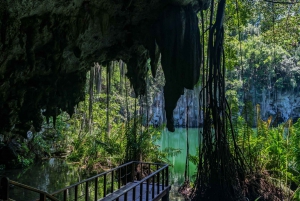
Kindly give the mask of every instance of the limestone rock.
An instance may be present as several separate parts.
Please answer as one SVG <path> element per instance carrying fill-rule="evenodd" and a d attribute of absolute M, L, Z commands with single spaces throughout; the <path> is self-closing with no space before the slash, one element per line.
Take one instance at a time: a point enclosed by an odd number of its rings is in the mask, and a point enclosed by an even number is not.
<path fill-rule="evenodd" d="M 145 70 L 145 63 L 149 57 L 149 39 L 154 39 L 153 26 L 158 23 L 159 17 L 164 11 L 172 6 L 177 6 L 181 12 L 189 6 L 186 17 L 191 12 L 197 12 L 201 9 L 208 9 L 210 0 L 165 0 L 141 0 L 137 1 L 127 0 L 44 0 L 37 1 L 26 0 L 6 0 L 0 2 L 0 119 L 0 134 L 17 127 L 23 134 L 22 128 L 27 131 L 31 123 L 38 132 L 42 122 L 42 110 L 45 116 L 57 116 L 61 110 L 73 113 L 74 106 L 84 99 L 85 94 L 84 90 L 87 72 L 94 62 L 105 63 L 120 58 L 128 64 L 128 76 L 134 87 L 136 94 L 143 94 Z"/>

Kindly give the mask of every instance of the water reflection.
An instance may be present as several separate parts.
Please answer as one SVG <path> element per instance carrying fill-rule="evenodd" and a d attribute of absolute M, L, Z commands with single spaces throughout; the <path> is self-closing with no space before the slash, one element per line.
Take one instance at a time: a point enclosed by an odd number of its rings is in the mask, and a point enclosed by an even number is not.
<path fill-rule="evenodd" d="M 40 162 L 33 165 L 25 169 L 20 169 L 8 170 L 4 172 L 0 173 L 1 177 L 5 176 L 14 181 L 34 187 L 47 192 L 53 192 L 57 190 L 79 181 L 83 178 L 84 172 L 75 166 L 68 164 L 63 160 L 52 158 L 49 160 Z M 40 196 L 37 194 L 14 186 L 10 188 L 10 198 L 19 201 L 26 201 L 35 200 Z"/>
<path fill-rule="evenodd" d="M 64 160 L 52 158 L 50 160 L 39 162 L 25 169 L 8 170 L 0 173 L 0 177 L 5 176 L 14 181 L 31 186 L 50 193 L 58 190 L 92 176 L 93 175 L 88 175 L 82 170 L 74 165 L 66 163 Z M 186 130 L 177 128 L 175 133 L 164 131 L 161 138 L 157 143 L 160 147 L 161 150 L 170 147 L 177 149 L 181 149 L 181 153 L 177 155 L 168 157 L 173 166 L 169 168 L 171 175 L 170 180 L 172 187 L 170 197 L 170 201 L 181 201 L 185 200 L 177 192 L 178 187 L 184 182 L 184 176 L 186 153 Z M 34 201 L 40 196 L 36 193 L 30 192 L 13 186 L 10 190 L 10 196 L 13 200 L 20 201 Z M 199 142 L 198 129 L 189 129 L 189 153 L 195 156 Z M 192 176 L 195 174 L 196 168 L 195 164 L 189 163 L 189 170 L 190 180 L 193 180 Z M 103 188 L 100 185 L 99 188 Z"/>
<path fill-rule="evenodd" d="M 170 179 L 172 186 L 170 200 L 177 201 L 182 201 L 185 199 L 177 193 L 178 187 L 183 184 L 184 180 L 185 180 L 184 176 L 186 156 L 187 152 L 186 143 L 186 133 L 187 133 L 185 128 L 176 128 L 174 133 L 169 132 L 166 130 L 163 131 L 161 139 L 157 143 L 160 147 L 161 151 L 167 148 L 179 149 L 182 151 L 178 154 L 169 156 L 168 159 L 171 163 L 172 167 L 169 168 L 171 176 Z M 197 150 L 199 146 L 199 142 L 202 138 L 199 138 L 199 132 L 198 128 L 188 128 L 189 148 L 189 154 L 193 155 L 197 155 Z M 189 177 L 190 181 L 194 181 L 196 173 L 196 167 L 193 163 L 189 162 Z"/>

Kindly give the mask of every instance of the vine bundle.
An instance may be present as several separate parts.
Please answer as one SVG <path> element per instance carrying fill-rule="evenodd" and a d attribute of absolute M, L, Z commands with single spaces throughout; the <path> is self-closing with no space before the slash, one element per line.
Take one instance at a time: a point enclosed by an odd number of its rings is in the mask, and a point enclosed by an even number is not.
<path fill-rule="evenodd" d="M 202 103 L 203 115 L 204 119 L 203 130 L 202 149 L 199 153 L 199 164 L 196 183 L 193 194 L 193 200 L 244 200 L 240 183 L 244 179 L 246 170 L 243 156 L 238 147 L 235 141 L 235 136 L 232 128 L 230 117 L 230 111 L 225 96 L 225 73 L 223 41 L 224 41 L 224 29 L 223 24 L 226 0 L 219 0 L 216 15 L 214 18 L 214 8 L 215 2 L 212 0 L 210 13 L 211 12 L 208 38 L 207 53 L 207 61 L 206 65 L 203 69 L 203 89 L 200 93 L 200 98 Z M 229 142 L 233 140 L 233 149 L 230 149 Z"/>

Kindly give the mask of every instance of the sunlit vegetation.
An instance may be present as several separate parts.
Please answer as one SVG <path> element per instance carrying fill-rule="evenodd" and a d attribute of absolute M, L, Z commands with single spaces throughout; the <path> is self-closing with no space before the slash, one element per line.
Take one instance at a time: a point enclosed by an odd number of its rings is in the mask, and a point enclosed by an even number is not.
<path fill-rule="evenodd" d="M 121 61 L 119 62 L 113 62 L 108 66 L 104 67 L 97 64 L 90 71 L 94 73 L 88 74 L 87 93 L 85 101 L 78 105 L 72 117 L 65 113 L 61 113 L 56 120 L 56 132 L 62 134 L 63 138 L 54 143 L 56 149 L 61 149 L 68 152 L 67 156 L 67 160 L 78 164 L 83 168 L 92 171 L 102 171 L 131 160 L 139 160 L 157 162 L 161 162 L 166 160 L 166 154 L 162 153 L 154 143 L 160 136 L 162 128 L 155 128 L 148 123 L 152 117 L 148 114 L 151 98 L 139 97 L 135 98 L 133 90 L 129 82 L 125 76 L 125 64 Z M 153 94 L 159 85 L 152 87 L 147 87 L 149 96 Z"/>
<path fill-rule="evenodd" d="M 216 189 L 220 187 L 228 188 L 223 191 L 237 190 L 233 196 L 243 195 L 251 200 L 300 200 L 300 119 L 295 119 L 287 113 L 278 113 L 279 97 L 287 93 L 300 93 L 300 58 L 299 25 L 300 3 L 290 4 L 271 3 L 267 1 L 238 1 L 228 1 L 225 10 L 224 29 L 217 30 L 212 24 L 217 22 L 218 3 L 215 3 L 215 10 L 209 10 L 197 15 L 200 19 L 201 40 L 204 50 L 211 54 L 204 54 L 199 84 L 203 88 L 199 97 L 202 104 L 201 111 L 204 118 L 200 120 L 203 127 L 203 140 L 197 155 L 189 155 L 189 160 L 198 165 L 198 174 L 194 176 L 197 181 L 192 185 L 199 190 Z M 56 119 L 44 120 L 42 132 L 37 133 L 32 129 L 30 138 L 26 140 L 14 139 L 21 145 L 15 149 L 19 153 L 13 164 L 27 166 L 33 162 L 34 158 L 65 157 L 68 162 L 76 164 L 89 171 L 103 171 L 128 161 L 135 160 L 154 162 L 169 162 L 166 157 L 176 153 L 171 147 L 161 152 L 155 143 L 165 125 L 156 128 L 149 124 L 152 117 L 150 111 L 154 95 L 163 89 L 164 83 L 162 70 L 159 68 L 155 79 L 150 76 L 150 66 L 148 61 L 147 89 L 146 96 L 137 98 L 126 76 L 126 64 L 122 61 L 114 61 L 104 65 L 95 64 L 87 75 L 85 100 L 76 107 L 73 115 L 58 111 L 59 115 Z M 214 38 L 220 32 L 224 33 L 224 43 Z M 300 113 L 298 101 L 292 109 Z M 216 180 L 220 181 L 215 187 L 209 186 Z M 219 172 L 223 179 L 214 175 Z M 217 56 L 216 63 L 213 56 Z M 212 69 L 218 69 L 212 73 Z"/>

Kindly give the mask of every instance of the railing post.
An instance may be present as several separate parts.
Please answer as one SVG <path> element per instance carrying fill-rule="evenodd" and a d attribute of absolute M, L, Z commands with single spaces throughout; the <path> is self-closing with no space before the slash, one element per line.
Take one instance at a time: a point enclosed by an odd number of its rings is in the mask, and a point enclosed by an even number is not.
<path fill-rule="evenodd" d="M 44 193 L 40 193 L 40 197 L 39 201 L 46 201 L 46 195 Z"/>
<path fill-rule="evenodd" d="M 121 185 L 121 176 L 122 172 L 120 167 L 119 169 L 118 178 L 118 189 L 120 189 Z"/>
<path fill-rule="evenodd" d="M 167 187 L 167 191 L 165 195 L 162 197 L 162 201 L 169 201 L 169 190 L 170 190 L 168 186 L 169 186 L 169 175 L 168 164 L 165 171 L 166 180 L 162 182 L 162 188 L 166 187 L 165 186 Z"/>
<path fill-rule="evenodd" d="M 95 182 L 94 189 L 95 187 L 94 192 L 95 192 L 94 199 L 95 201 L 99 200 L 97 199 L 98 197 L 98 177 L 95 178 Z"/>
<path fill-rule="evenodd" d="M 140 201 L 144 200 L 143 199 L 143 183 L 140 183 Z"/>
<path fill-rule="evenodd" d="M 125 186 L 127 183 L 127 176 L 128 178 L 127 173 L 127 164 L 125 167 Z"/>
<path fill-rule="evenodd" d="M 9 179 L 7 177 L 3 177 L 1 178 L 0 191 L 0 198 L 4 200 L 8 200 L 9 198 Z"/>
<path fill-rule="evenodd" d="M 162 169 L 162 190 L 164 190 L 165 184 L 165 169 Z"/>
<path fill-rule="evenodd" d="M 125 192 L 124 197 L 124 201 L 127 201 L 127 199 L 128 195 L 127 197 L 128 194 L 129 193 Z"/>
<path fill-rule="evenodd" d="M 132 163 L 131 172 L 131 182 L 135 181 L 134 180 L 134 176 L 135 166 L 134 167 L 135 162 Z"/>
<path fill-rule="evenodd" d="M 169 172 L 168 167 L 169 167 L 167 164 L 166 171 L 166 186 L 169 186 Z"/>
<path fill-rule="evenodd" d="M 78 201 L 78 185 L 76 185 L 75 188 L 74 201 Z"/>
<path fill-rule="evenodd" d="M 159 182 L 160 178 L 160 172 L 158 172 L 157 175 L 157 194 L 159 194 L 160 190 L 160 186 Z"/>
<path fill-rule="evenodd" d="M 114 191 L 114 171 L 111 171 L 111 193 L 115 192 Z"/>
<path fill-rule="evenodd" d="M 146 201 L 149 201 L 149 182 L 150 182 L 148 178 L 146 181 Z"/>
<path fill-rule="evenodd" d="M 63 193 L 63 201 L 67 201 L 67 193 L 68 189 L 65 189 Z"/>
<path fill-rule="evenodd" d="M 152 200 L 154 198 L 155 188 L 155 175 L 153 175 L 152 178 Z"/>
<path fill-rule="evenodd" d="M 104 179 L 103 184 L 104 182 L 103 189 L 103 193 L 104 193 L 103 197 L 106 197 L 106 174 L 104 174 Z"/>
<path fill-rule="evenodd" d="M 133 190 L 133 200 L 136 200 L 136 187 L 134 187 Z"/>
<path fill-rule="evenodd" d="M 89 183 L 90 182 L 86 181 L 85 190 L 85 201 L 88 201 L 89 199 Z"/>
<path fill-rule="evenodd" d="M 168 188 L 166 194 L 162 197 L 162 201 L 169 201 L 169 190 Z"/>

